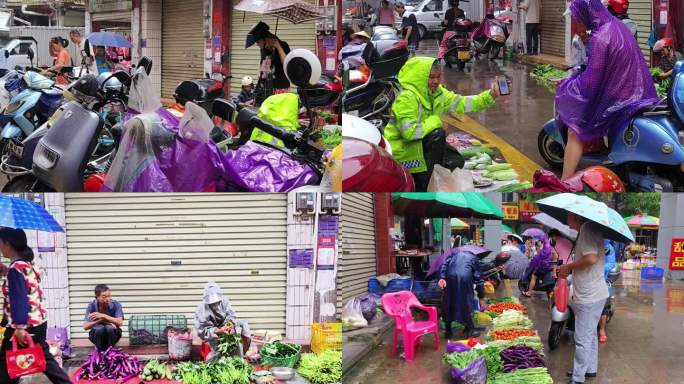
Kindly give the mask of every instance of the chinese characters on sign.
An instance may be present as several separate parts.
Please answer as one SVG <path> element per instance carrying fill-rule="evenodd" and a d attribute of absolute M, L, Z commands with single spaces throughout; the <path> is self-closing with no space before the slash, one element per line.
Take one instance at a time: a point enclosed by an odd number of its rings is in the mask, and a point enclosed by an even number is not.
<path fill-rule="evenodd" d="M 673 238 L 672 241 L 670 258 L 670 262 L 669 264 L 670 270 L 684 270 L 684 238 Z"/>
<path fill-rule="evenodd" d="M 536 203 L 521 199 L 519 202 L 519 211 L 520 219 L 526 221 L 531 220 L 533 216 L 534 216 L 540 212 L 536 204 Z"/>
<path fill-rule="evenodd" d="M 506 204 L 502 204 L 502 208 L 504 215 L 504 219 L 507 220 L 511 220 L 515 221 L 518 220 L 519 216 L 519 207 L 516 205 Z"/>

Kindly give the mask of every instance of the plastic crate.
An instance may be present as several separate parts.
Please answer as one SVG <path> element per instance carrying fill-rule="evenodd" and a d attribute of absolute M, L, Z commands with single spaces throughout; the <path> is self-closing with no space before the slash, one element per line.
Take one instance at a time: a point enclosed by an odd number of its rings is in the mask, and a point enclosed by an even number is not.
<path fill-rule="evenodd" d="M 368 292 L 374 294 L 381 295 L 384 293 L 384 289 L 376 277 L 372 277 L 368 279 Z"/>
<path fill-rule="evenodd" d="M 328 350 L 342 351 L 342 323 L 313 323 L 311 330 L 311 349 L 313 352 L 318 353 Z"/>
<path fill-rule="evenodd" d="M 187 320 L 184 315 L 176 314 L 167 315 L 155 314 L 149 315 L 132 315 L 129 321 L 129 335 L 130 345 L 150 345 L 167 344 L 167 330 L 171 328 L 183 329 L 187 327 Z"/>
<path fill-rule="evenodd" d="M 424 304 L 429 303 L 434 303 L 442 301 L 442 295 L 443 291 L 439 288 L 438 284 L 438 280 L 433 280 L 431 281 L 414 281 L 411 291 L 415 294 L 419 301 Z"/>
<path fill-rule="evenodd" d="M 641 270 L 640 274 L 642 279 L 655 280 L 659 280 L 663 278 L 664 274 L 664 269 L 659 267 L 653 266 L 647 266 L 649 267 L 645 267 L 641 268 Z"/>
<path fill-rule="evenodd" d="M 301 356 L 301 345 L 296 344 L 286 343 L 293 346 L 298 352 L 292 356 L 283 358 L 279 358 L 268 355 L 263 347 L 260 352 L 261 362 L 265 365 L 271 367 L 286 367 L 293 368 L 298 362 Z M 269 344 L 268 342 L 264 347 Z"/>
<path fill-rule="evenodd" d="M 390 280 L 387 286 L 384 290 L 384 293 L 389 293 L 402 291 L 406 290 L 410 290 L 411 286 L 411 278 L 397 278 L 396 279 Z"/>

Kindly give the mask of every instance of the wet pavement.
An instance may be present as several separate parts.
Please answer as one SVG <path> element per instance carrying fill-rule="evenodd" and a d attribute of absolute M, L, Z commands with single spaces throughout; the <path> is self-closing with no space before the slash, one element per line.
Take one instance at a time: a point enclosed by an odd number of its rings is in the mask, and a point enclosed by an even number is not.
<path fill-rule="evenodd" d="M 599 376 L 594 379 L 587 379 L 586 383 L 663 384 L 684 384 L 684 301 L 684 282 L 649 283 L 640 281 L 637 271 L 624 271 L 621 279 L 614 285 L 615 315 L 607 327 L 608 343 L 599 346 Z M 345 378 L 345 384 L 399 383 L 403 384 L 452 382 L 446 366 L 441 365 L 440 359 L 445 347 L 445 341 L 441 333 L 439 350 L 435 349 L 434 340 L 429 336 L 425 337 L 418 348 L 415 361 L 409 363 L 391 354 L 392 335 L 389 331 L 381 345 L 359 363 Z M 575 345 L 567 335 L 554 351 L 545 350 L 547 364 L 556 384 L 567 382 L 566 372 L 571 368 Z M 536 296 L 532 299 L 520 299 L 528 308 L 529 315 L 546 346 L 550 318 L 547 299 L 543 296 Z M 519 296 L 515 281 L 506 281 L 496 293 L 502 296 Z"/>
<path fill-rule="evenodd" d="M 445 67 L 442 73 L 444 86 L 461 94 L 475 94 L 489 88 L 495 77 L 505 75 L 511 80 L 511 95 L 500 97 L 495 106 L 481 113 L 472 113 L 467 115 L 506 141 L 533 161 L 545 167 L 548 167 L 539 154 L 537 143 L 538 134 L 546 122 L 553 117 L 553 94 L 529 76 L 532 66 L 524 65 L 513 61 L 500 59 L 491 61 L 483 57 L 468 64 L 465 71 Z M 422 41 L 417 55 L 436 57 L 437 51 L 437 41 L 433 39 L 427 39 Z"/>

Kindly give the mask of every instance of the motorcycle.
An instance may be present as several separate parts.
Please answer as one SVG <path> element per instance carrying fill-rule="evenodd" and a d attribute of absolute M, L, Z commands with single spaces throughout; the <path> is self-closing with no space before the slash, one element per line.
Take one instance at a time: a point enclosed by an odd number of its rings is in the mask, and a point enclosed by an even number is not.
<path fill-rule="evenodd" d="M 509 37 L 509 31 L 505 22 L 495 18 L 493 14 L 488 14 L 480 25 L 472 32 L 473 48 L 473 56 L 479 59 L 479 55 L 487 55 L 492 61 L 498 58 L 502 49 L 505 45 L 506 41 Z"/>
<path fill-rule="evenodd" d="M 566 330 L 574 333 L 575 325 L 575 321 L 572 300 L 568 300 L 567 309 L 563 312 L 559 311 L 552 299 L 551 313 L 551 323 L 548 338 L 548 345 L 551 350 L 555 349 L 559 344 L 562 337 Z M 604 313 L 607 317 L 606 321 L 608 324 L 614 315 L 614 307 L 613 284 L 619 278 L 620 273 L 616 266 L 608 275 L 606 282 L 608 286 L 609 293 L 609 297 L 606 302 L 604 309 Z M 569 299 L 573 294 L 572 274 L 567 279 L 569 287 Z"/>
<path fill-rule="evenodd" d="M 40 74 L 37 69 L 31 69 L 21 74 L 21 81 L 12 83 L 14 92 L 19 91 L 9 102 L 0 115 L 0 125 L 2 129 L 0 147 L 0 156 L 6 155 L 7 143 L 11 140 L 22 141 L 44 123 L 57 109 L 63 101 L 63 90 L 55 85 L 54 81 Z M 70 67 L 63 68 L 64 73 L 70 72 Z"/>
<path fill-rule="evenodd" d="M 624 125 L 611 130 L 608 134 L 606 143 L 601 143 L 600 147 L 584 154 L 580 164 L 585 166 L 602 165 L 614 171 L 625 184 L 628 191 L 657 192 L 684 192 L 684 106 L 678 95 L 684 92 L 684 61 L 679 61 L 675 67 L 673 77 L 673 84 L 666 103 L 662 103 L 633 117 Z M 544 126 L 538 136 L 538 148 L 542 157 L 552 168 L 562 169 L 568 128 L 562 125 L 554 119 L 550 119 Z"/>
<path fill-rule="evenodd" d="M 85 191 L 87 185 L 93 182 L 92 177 L 98 177 L 109 169 L 115 152 L 115 147 L 104 151 L 100 149 L 104 144 L 118 143 L 122 133 L 120 123 L 112 127 L 110 132 L 106 123 L 112 123 L 114 114 L 104 114 L 111 105 L 126 105 L 128 87 L 131 83 L 131 77 L 124 71 L 117 71 L 100 80 L 93 77 L 85 77 L 91 81 L 80 81 L 82 88 L 75 87 L 76 82 L 69 87 L 72 99 L 58 109 L 48 122 L 12 151 L 24 171 L 5 185 L 4 192 Z M 145 57 L 140 60 L 139 66 L 147 72 L 151 71 L 152 61 Z M 111 79 L 116 79 L 123 87 L 111 87 Z M 8 162 L 3 160 L 3 170 Z"/>
<path fill-rule="evenodd" d="M 377 129 L 370 122 L 358 117 L 344 114 L 342 118 L 343 124 L 343 160 L 342 189 L 349 192 L 411 192 L 415 190 L 414 180 L 410 173 L 392 157 L 391 146 Z"/>
<path fill-rule="evenodd" d="M 407 43 L 399 38 L 394 30 L 388 27 L 377 29 L 363 53 L 363 57 L 370 74 L 365 76 L 365 80 L 359 84 L 350 82 L 350 67 L 343 68 L 343 84 L 345 91 L 342 98 L 342 112 L 353 116 L 358 116 L 371 122 L 381 132 L 391 118 L 391 107 L 401 91 L 401 87 L 395 77 L 409 57 L 409 53 Z"/>
<path fill-rule="evenodd" d="M 506 252 L 501 252 L 493 258 L 484 257 L 479 259 L 479 266 L 483 280 L 488 281 L 493 285 L 495 289 L 499 287 L 504 277 L 505 265 L 512 255 Z"/>
<path fill-rule="evenodd" d="M 472 21 L 468 19 L 456 19 L 454 23 L 456 33 L 451 37 L 449 39 L 447 43 L 447 50 L 444 56 L 444 60 L 450 69 L 455 64 L 459 70 L 464 70 L 466 64 L 470 62 L 471 58 L 471 46 L 469 36 L 474 27 L 474 25 Z"/>

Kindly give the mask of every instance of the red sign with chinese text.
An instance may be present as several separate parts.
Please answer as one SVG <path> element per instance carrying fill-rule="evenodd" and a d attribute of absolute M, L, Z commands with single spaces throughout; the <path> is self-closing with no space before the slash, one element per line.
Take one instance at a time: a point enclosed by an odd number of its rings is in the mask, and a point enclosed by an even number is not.
<path fill-rule="evenodd" d="M 673 238 L 672 241 L 669 266 L 670 270 L 684 270 L 684 238 Z"/>
<path fill-rule="evenodd" d="M 525 200 L 520 200 L 519 203 L 520 209 L 519 207 L 520 220 L 531 220 L 533 216 L 540 212 L 538 207 L 536 203 Z"/>
<path fill-rule="evenodd" d="M 519 216 L 519 207 L 516 205 L 512 205 L 504 204 L 503 203 L 502 208 L 504 215 L 504 219 L 507 220 L 518 220 Z"/>

